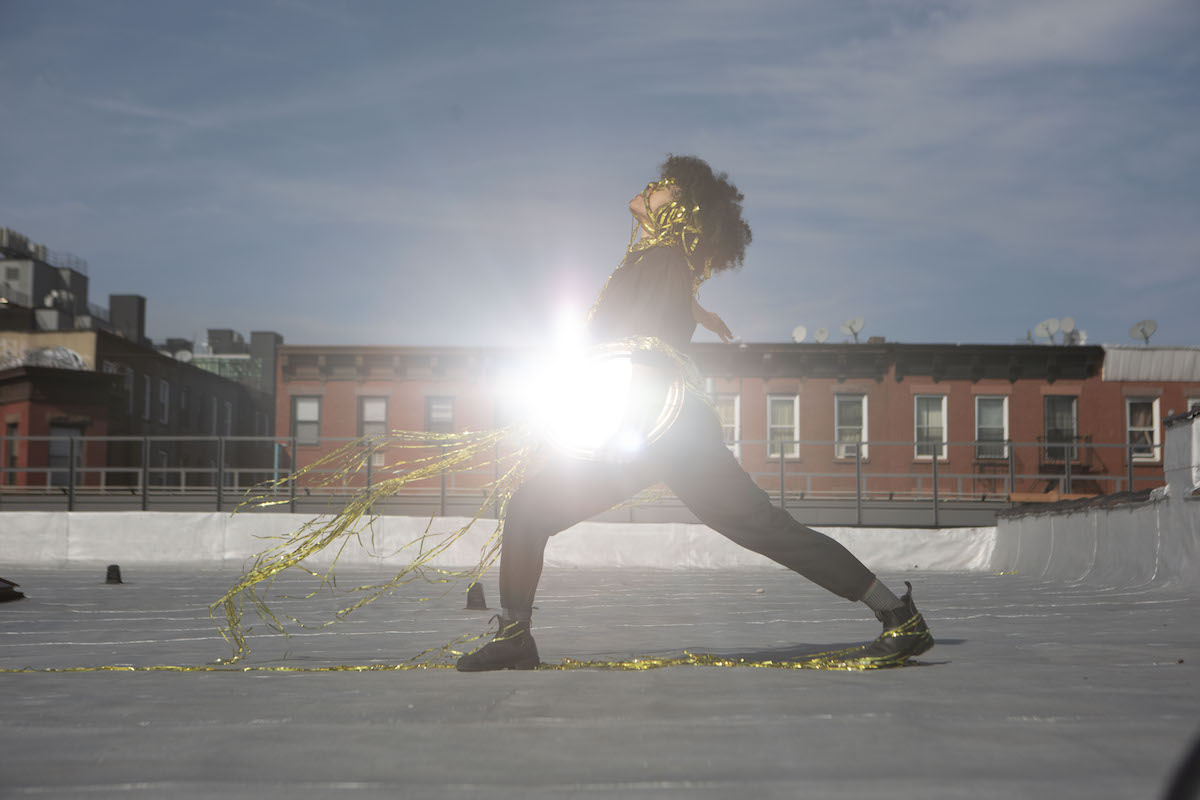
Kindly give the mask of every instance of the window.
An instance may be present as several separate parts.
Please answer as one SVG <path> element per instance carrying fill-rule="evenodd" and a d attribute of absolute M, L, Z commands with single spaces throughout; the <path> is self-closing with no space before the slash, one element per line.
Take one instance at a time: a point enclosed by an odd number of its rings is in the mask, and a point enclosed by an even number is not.
<path fill-rule="evenodd" d="M 724 440 L 726 445 L 736 458 L 740 458 L 740 394 L 722 393 L 714 396 L 717 411 L 723 431 Z"/>
<path fill-rule="evenodd" d="M 946 403 L 947 399 L 945 395 L 917 395 L 914 399 L 915 424 L 914 429 L 916 443 L 915 456 L 919 459 L 945 458 L 946 428 Z"/>
<path fill-rule="evenodd" d="M 123 375 L 124 381 L 124 387 L 127 403 L 127 413 L 132 417 L 134 413 L 134 397 L 135 375 L 134 370 L 126 370 Z"/>
<path fill-rule="evenodd" d="M 867 441 L 867 396 L 860 394 L 837 394 L 835 398 L 835 454 L 837 458 L 855 458 L 861 446 L 863 458 L 867 457 L 867 446 L 863 443 Z"/>
<path fill-rule="evenodd" d="M 1051 395 L 1045 397 L 1044 403 L 1045 417 L 1045 456 L 1048 461 L 1063 461 L 1069 458 L 1074 461 L 1077 456 L 1075 445 L 1077 434 L 1077 398 L 1073 396 L 1057 396 Z M 1060 446 L 1050 446 L 1057 442 Z"/>
<path fill-rule="evenodd" d="M 70 481 L 71 455 L 73 449 L 76 471 L 82 466 L 82 448 L 76 440 L 82 434 L 78 427 L 51 424 L 49 428 L 48 465 L 50 472 L 50 482 L 52 486 L 68 486 Z"/>
<path fill-rule="evenodd" d="M 223 405 L 224 413 L 224 436 L 230 436 L 233 434 L 233 409 L 231 401 L 224 401 Z"/>
<path fill-rule="evenodd" d="M 426 396 L 425 401 L 425 430 L 432 432 L 450 433 L 454 431 L 454 397 L 444 396 Z"/>
<path fill-rule="evenodd" d="M 165 424 L 169 422 L 169 406 L 170 384 L 165 380 L 159 380 L 159 396 L 160 422 Z"/>
<path fill-rule="evenodd" d="M 1136 398 L 1126 398 L 1127 442 L 1134 461 L 1158 461 L 1160 456 L 1161 433 L 1159 426 L 1159 398 Z"/>
<path fill-rule="evenodd" d="M 212 436 L 216 436 L 218 429 L 218 398 L 215 396 L 211 396 L 210 401 L 209 428 L 210 430 L 209 435 Z"/>
<path fill-rule="evenodd" d="M 185 386 L 181 388 L 180 397 L 180 412 L 186 412 L 189 404 L 190 387 Z M 186 413 L 184 415 L 186 418 Z"/>
<path fill-rule="evenodd" d="M 387 432 L 387 397 L 367 397 L 359 397 L 358 437 L 362 437 L 383 434 Z"/>
<path fill-rule="evenodd" d="M 768 458 L 783 458 L 797 458 L 799 454 L 798 438 L 799 395 L 768 395 Z"/>
<path fill-rule="evenodd" d="M 1009 457 L 1007 443 L 1008 431 L 1007 396 L 977 396 L 975 405 L 976 419 L 975 437 L 976 443 L 975 454 L 977 459 L 1001 459 Z"/>
<path fill-rule="evenodd" d="M 151 420 L 151 404 L 152 380 L 150 375 L 143 375 L 143 398 L 142 415 L 144 420 Z"/>
<path fill-rule="evenodd" d="M 359 397 L 358 437 L 378 436 L 387 433 L 387 397 Z M 384 452 L 373 452 L 371 456 L 371 467 L 384 467 Z"/>
<path fill-rule="evenodd" d="M 292 415 L 293 421 L 292 434 L 298 444 L 313 445 L 318 444 L 320 439 L 320 423 L 321 397 L 300 397 L 292 397 Z"/>
<path fill-rule="evenodd" d="M 18 466 L 18 422 L 8 422 L 5 428 L 5 451 L 3 465 L 9 470 L 15 470 Z M 8 472 L 4 475 L 6 484 L 15 485 L 17 481 L 17 474 L 13 472 Z"/>

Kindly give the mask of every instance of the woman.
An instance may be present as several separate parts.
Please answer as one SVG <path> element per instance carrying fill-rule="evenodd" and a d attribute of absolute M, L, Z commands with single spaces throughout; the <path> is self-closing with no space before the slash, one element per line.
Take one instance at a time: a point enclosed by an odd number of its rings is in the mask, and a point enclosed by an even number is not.
<path fill-rule="evenodd" d="M 896 663 L 929 649 L 934 642 L 909 593 L 899 599 L 840 543 L 803 525 L 774 505 L 737 462 L 725 444 L 718 419 L 698 392 L 687 392 L 677 418 L 664 433 L 627 460 L 589 459 L 558 454 L 512 496 L 505 515 L 500 570 L 501 624 L 496 639 L 457 661 L 459 671 L 530 669 L 541 663 L 530 627 L 533 603 L 548 537 L 614 506 L 654 483 L 664 482 L 702 522 L 730 539 L 785 566 L 848 600 L 864 602 L 884 625 L 884 632 L 861 655 Z M 679 351 L 687 347 L 698 323 L 729 342 L 733 335 L 718 315 L 704 309 L 696 299 L 700 284 L 714 272 L 740 267 L 752 232 L 741 216 L 742 195 L 723 173 L 715 174 L 701 158 L 670 155 L 660 168 L 660 177 L 629 202 L 636 222 L 625 259 L 607 282 L 592 312 L 588 330 L 595 343 L 639 341 L 634 354 L 634 375 L 649 408 L 661 406 L 662 388 L 678 376 Z M 636 418 L 642 409 L 633 408 L 626 413 Z"/>

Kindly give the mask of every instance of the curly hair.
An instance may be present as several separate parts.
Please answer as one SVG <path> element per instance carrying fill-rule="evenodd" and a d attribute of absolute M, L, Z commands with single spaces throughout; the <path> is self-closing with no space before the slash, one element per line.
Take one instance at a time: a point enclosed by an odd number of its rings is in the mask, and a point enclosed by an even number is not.
<path fill-rule="evenodd" d="M 745 250 L 752 240 L 751 228 L 742 218 L 742 203 L 744 196 L 728 178 L 727 172 L 715 173 L 705 161 L 695 156 L 678 156 L 669 154 L 659 169 L 661 179 L 672 178 L 679 189 L 679 201 L 687 207 L 699 206 L 699 219 L 703 235 L 697 254 L 703 259 L 711 258 L 711 268 L 714 273 L 722 270 L 740 268 L 744 261 Z"/>

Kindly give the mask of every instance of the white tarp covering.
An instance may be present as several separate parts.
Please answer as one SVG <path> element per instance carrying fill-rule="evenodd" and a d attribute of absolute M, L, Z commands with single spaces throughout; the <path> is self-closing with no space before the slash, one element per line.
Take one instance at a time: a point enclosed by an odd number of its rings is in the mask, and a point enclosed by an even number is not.
<path fill-rule="evenodd" d="M 1064 512 L 1045 511 L 1013 519 L 1001 519 L 996 530 L 996 546 L 992 569 L 1043 578 L 1124 587 L 1157 584 L 1200 585 L 1200 502 L 1194 496 L 1193 468 L 1200 448 L 1193 449 L 1193 430 L 1200 425 L 1194 420 L 1167 427 L 1166 460 L 1167 491 L 1157 492 L 1149 501 L 1111 507 L 1079 508 Z"/>
<path fill-rule="evenodd" d="M 0 515 L 0 551 L 6 564 L 62 564 L 79 562 L 199 564 L 244 559 L 275 544 L 309 519 L 301 515 L 256 513 L 246 514 L 141 512 L 6 512 Z M 545 556 L 549 566 L 633 566 L 673 569 L 701 569 L 768 566 L 772 563 L 698 524 L 629 524 L 584 522 L 552 538 Z M 875 570 L 978 570 L 989 568 L 994 546 L 994 527 L 943 530 L 823 528 Z M 380 517 L 361 536 L 363 546 L 350 546 L 341 553 L 341 564 L 402 564 L 418 551 L 396 552 L 423 534 L 430 519 L 413 517 Z M 481 519 L 470 533 L 432 562 L 438 566 L 474 565 L 496 522 Z M 450 532 L 467 522 L 465 518 L 437 518 L 430 534 Z M 317 564 L 328 563 L 334 554 L 327 550 L 312 559 Z"/>

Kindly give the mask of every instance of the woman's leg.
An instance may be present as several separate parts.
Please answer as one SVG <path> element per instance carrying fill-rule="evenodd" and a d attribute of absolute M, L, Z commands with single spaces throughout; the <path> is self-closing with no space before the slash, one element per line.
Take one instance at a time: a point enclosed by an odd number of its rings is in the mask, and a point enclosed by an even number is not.
<path fill-rule="evenodd" d="M 644 465 L 639 463 L 618 465 L 560 457 L 555 457 L 522 485 L 510 500 L 505 514 L 500 569 L 500 599 L 504 617 L 509 620 L 528 620 L 543 567 L 544 551 L 549 537 L 610 508 L 643 489 L 652 482 Z"/>
<path fill-rule="evenodd" d="M 664 438 L 661 454 L 663 476 L 668 485 L 702 522 L 740 545 L 780 563 L 830 591 L 852 601 L 862 600 L 875 580 L 874 574 L 843 546 L 831 538 L 800 523 L 787 512 L 771 503 L 767 494 L 759 488 L 742 468 L 724 443 L 720 427 L 710 410 L 691 398 L 675 427 Z"/>

